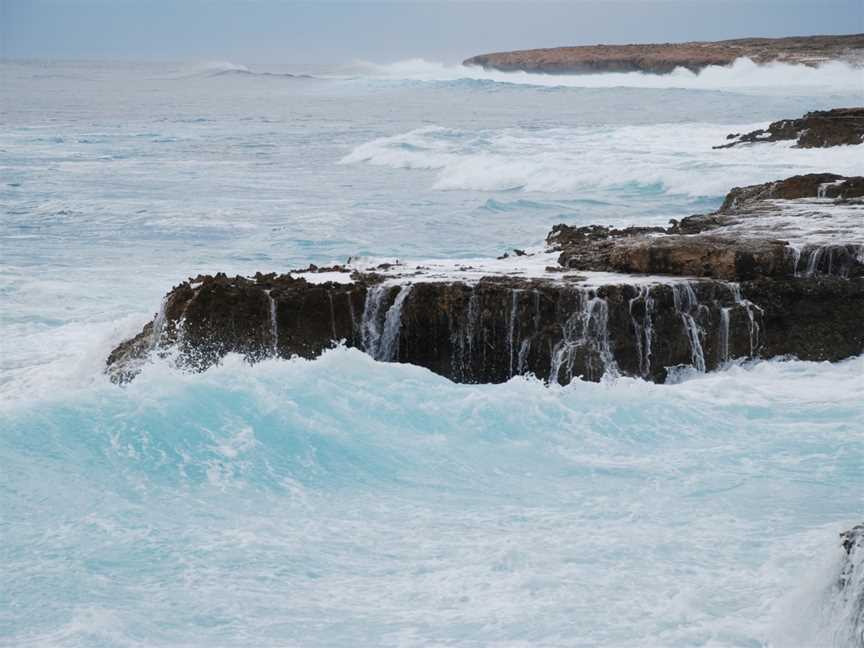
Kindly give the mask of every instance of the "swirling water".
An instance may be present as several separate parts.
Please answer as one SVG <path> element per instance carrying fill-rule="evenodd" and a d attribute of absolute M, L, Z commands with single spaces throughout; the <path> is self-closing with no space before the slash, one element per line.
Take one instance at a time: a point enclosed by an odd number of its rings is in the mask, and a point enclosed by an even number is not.
<path fill-rule="evenodd" d="M 142 326 L 170 285 L 198 272 L 252 273 L 367 256 L 482 256 L 539 243 L 552 223 L 655 223 L 714 208 L 729 187 L 810 171 L 863 172 L 855 147 L 800 152 L 784 145 L 713 151 L 726 135 L 816 108 L 861 104 L 862 90 L 850 69 L 738 68 L 665 78 L 615 74 L 583 78 L 506 76 L 416 62 L 344 70 L 20 62 L 1 64 L 0 207 L 2 214 L 2 372 L 0 376 L 0 646 L 568 645 L 572 646 L 841 646 L 831 607 L 840 555 L 837 533 L 861 520 L 864 464 L 862 357 L 836 364 L 766 361 L 660 386 L 629 379 L 559 388 L 520 378 L 503 385 L 456 385 L 416 367 L 380 363 L 352 350 L 336 349 L 317 361 L 269 361 L 250 367 L 236 357 L 201 375 L 185 375 L 157 362 L 123 390 L 108 383 L 100 370 L 110 346 Z"/>

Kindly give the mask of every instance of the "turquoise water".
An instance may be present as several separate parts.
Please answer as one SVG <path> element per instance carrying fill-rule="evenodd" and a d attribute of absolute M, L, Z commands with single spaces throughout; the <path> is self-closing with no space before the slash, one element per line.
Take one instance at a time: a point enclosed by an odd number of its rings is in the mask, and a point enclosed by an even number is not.
<path fill-rule="evenodd" d="M 420 62 L 346 69 L 271 68 L 313 74 L 310 79 L 238 73 L 230 66 L 3 63 L 0 87 L 0 211 L 2 215 L 2 316 L 0 374 L 0 645 L 17 646 L 489 646 L 842 646 L 845 641 L 832 593 L 840 558 L 837 533 L 861 520 L 864 455 L 862 357 L 834 365 L 772 360 L 664 386 L 632 380 L 551 388 L 521 377 L 503 385 L 458 386 L 417 367 L 377 363 L 357 352 L 338 348 L 316 361 L 269 361 L 250 367 L 235 357 L 202 375 L 185 375 L 157 362 L 123 390 L 107 382 L 101 371 L 107 351 L 151 317 L 165 291 L 190 274 L 220 271 L 248 273 L 343 260 L 349 256 L 494 256 L 508 248 L 538 244 L 554 223 L 656 223 L 716 207 L 729 187 L 810 171 L 862 172 L 861 155 L 852 147 L 800 152 L 783 146 L 713 152 L 725 134 L 812 109 L 862 103 L 848 70 L 738 69 L 666 80 L 622 74 L 578 79 L 502 78 Z"/>

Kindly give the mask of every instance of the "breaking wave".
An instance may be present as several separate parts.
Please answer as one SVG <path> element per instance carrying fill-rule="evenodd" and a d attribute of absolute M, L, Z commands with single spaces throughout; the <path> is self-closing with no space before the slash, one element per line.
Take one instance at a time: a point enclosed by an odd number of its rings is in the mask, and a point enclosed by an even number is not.
<path fill-rule="evenodd" d="M 251 367 L 233 355 L 203 374 L 184 374 L 157 360 L 125 389 L 110 384 L 102 371 L 109 350 L 141 329 L 169 285 L 197 272 L 251 273 L 345 260 L 349 254 L 475 257 L 539 240 L 554 222 L 636 224 L 710 209 L 731 186 L 809 170 L 860 171 L 860 154 L 852 148 L 800 151 L 781 145 L 710 151 L 743 121 L 800 114 L 851 93 L 818 90 L 788 104 L 792 91 L 768 78 L 776 97 L 692 92 L 574 92 L 535 88 L 572 79 L 542 76 L 523 86 L 439 71 L 376 69 L 351 82 L 308 84 L 242 80 L 258 72 L 223 62 L 191 70 L 203 79 L 181 84 L 176 66 L 4 63 L 9 128 L 0 129 L 5 168 L 3 316 L 0 321 L 0 646 L 175 648 L 273 646 L 547 646 L 581 644 L 625 648 L 669 646 L 847 647 L 856 609 L 836 597 L 840 532 L 861 521 L 863 358 L 833 364 L 791 361 L 749 363 L 659 386 L 632 379 L 549 387 L 523 376 L 498 385 L 457 385 L 418 367 L 377 362 L 355 350 L 336 348 L 315 361 L 269 360 Z M 620 124 L 670 121 L 670 105 L 713 124 L 604 126 L 614 111 Z M 634 83 L 707 82 L 686 75 L 634 79 Z M 510 193 L 466 195 L 441 189 L 518 189 Z M 69 73 L 73 80 L 32 78 L 44 73 Z M 603 76 L 573 78 L 573 83 L 604 83 Z M 832 76 L 828 68 L 801 74 Z"/>
<path fill-rule="evenodd" d="M 237 356 L 201 375 L 186 375 L 155 363 L 125 390 L 98 380 L 86 388 L 19 405 L 5 412 L 0 437 L 0 499 L 5 525 L 0 557 L 7 567 L 0 603 L 0 630 L 21 645 L 243 646 L 248 645 L 341 645 L 492 644 L 520 638 L 529 645 L 555 645 L 578 624 L 580 635 L 623 648 L 650 645 L 755 646 L 790 619 L 763 603 L 796 586 L 815 556 L 834 555 L 838 532 L 851 524 L 847 513 L 860 505 L 860 472 L 864 451 L 859 435 L 862 358 L 841 363 L 763 362 L 664 386 L 624 378 L 607 385 L 577 382 L 562 388 L 519 377 L 501 385 L 457 385 L 417 367 L 379 363 L 354 350 L 335 349 L 316 361 L 268 361 L 249 367 Z M 824 587 L 800 593 L 815 606 Z M 812 576 L 825 587 L 827 574 Z"/>
<path fill-rule="evenodd" d="M 534 86 L 572 88 L 604 88 L 625 87 L 667 89 L 758 91 L 763 92 L 772 88 L 817 88 L 849 92 L 851 88 L 861 88 L 861 69 L 842 62 L 830 62 L 817 67 L 779 63 L 759 65 L 748 59 L 738 59 L 730 66 L 710 66 L 697 73 L 681 68 L 664 75 L 648 74 L 636 72 L 571 75 L 555 75 L 520 72 L 500 72 L 473 66 L 451 65 L 419 59 L 412 59 L 386 65 L 360 62 L 356 67 L 362 75 L 372 79 L 441 82 L 480 81 Z"/>
<path fill-rule="evenodd" d="M 635 187 L 651 192 L 681 194 L 695 197 L 724 195 L 732 184 L 760 183 L 799 173 L 823 172 L 826 168 L 841 174 L 855 175 L 861 171 L 861 146 L 849 146 L 826 149 L 792 149 L 792 143 L 777 143 L 713 151 L 712 146 L 722 143 L 728 133 L 752 130 L 765 124 L 725 125 L 687 124 L 687 138 L 680 138 L 681 124 L 644 126 L 530 129 L 466 130 L 430 126 L 389 137 L 379 138 L 358 146 L 341 160 L 342 164 L 363 163 L 400 169 L 421 169 L 437 171 L 434 188 L 491 191 L 520 190 L 536 192 L 588 192 Z"/>
<path fill-rule="evenodd" d="M 206 76 L 237 72 L 244 73 L 248 73 L 252 71 L 246 66 L 241 64 L 237 64 L 227 61 L 211 61 L 196 65 L 186 70 L 187 75 L 197 75 Z"/>
<path fill-rule="evenodd" d="M 303 74 L 296 74 L 285 72 L 278 72 L 253 70 L 243 64 L 238 64 L 227 62 L 211 62 L 196 66 L 182 73 L 180 78 L 197 77 L 232 77 L 277 78 L 314 78 L 309 75 Z"/>

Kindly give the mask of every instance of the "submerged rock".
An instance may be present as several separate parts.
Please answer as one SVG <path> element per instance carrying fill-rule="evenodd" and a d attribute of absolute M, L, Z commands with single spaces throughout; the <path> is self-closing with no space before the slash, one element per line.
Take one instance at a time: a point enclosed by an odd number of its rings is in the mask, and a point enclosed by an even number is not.
<path fill-rule="evenodd" d="M 717 149 L 729 148 L 742 144 L 750 144 L 781 141 L 796 140 L 796 148 L 820 148 L 844 145 L 857 145 L 864 142 L 864 107 L 854 107 L 810 112 L 798 119 L 786 119 L 771 123 L 767 129 L 760 129 L 744 134 L 731 134 L 726 137 L 731 142 L 713 147 Z"/>
<path fill-rule="evenodd" d="M 252 362 L 272 356 L 313 358 L 338 342 L 362 350 L 378 360 L 415 363 L 458 382 L 502 382 L 515 375 L 530 374 L 551 382 L 566 383 L 577 377 L 598 381 L 605 375 L 629 375 L 662 382 L 679 366 L 707 372 L 732 359 L 791 355 L 810 360 L 838 360 L 864 351 L 864 243 L 862 179 L 820 174 L 733 190 L 718 213 L 686 218 L 666 228 L 555 227 L 548 237 L 548 249 L 468 264 L 456 261 L 347 266 L 245 277 L 205 276 L 187 281 L 170 291 L 158 315 L 134 338 L 120 345 L 108 358 L 108 372 L 117 383 L 131 379 L 151 354 L 170 354 L 181 369 L 204 370 L 229 353 L 239 353 Z"/>

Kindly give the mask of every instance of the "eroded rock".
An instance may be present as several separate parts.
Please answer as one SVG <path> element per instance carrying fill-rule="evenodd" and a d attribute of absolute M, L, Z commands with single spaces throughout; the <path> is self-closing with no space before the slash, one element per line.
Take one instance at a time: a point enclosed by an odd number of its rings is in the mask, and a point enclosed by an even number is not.
<path fill-rule="evenodd" d="M 709 66 L 728 66 L 739 58 L 748 58 L 759 64 L 778 62 L 815 66 L 838 59 L 858 66 L 864 59 L 864 34 L 842 35 L 775 38 L 749 38 L 710 42 L 614 45 L 597 45 L 548 48 L 483 54 L 466 59 L 462 64 L 504 71 L 520 71 L 556 74 L 574 74 L 620 72 L 639 72 L 657 74 L 666 74 L 680 67 L 697 72 Z"/>
<path fill-rule="evenodd" d="M 560 251 L 559 263 L 569 269 L 707 277 L 738 281 L 767 277 L 775 278 L 827 274 L 849 277 L 864 276 L 864 206 L 860 202 L 864 189 L 864 177 L 847 178 L 834 174 L 808 174 L 773 182 L 732 189 L 718 212 L 687 217 L 667 228 L 639 228 L 613 229 L 595 226 L 574 228 L 564 225 L 555 226 L 547 239 L 550 248 Z"/>
<path fill-rule="evenodd" d="M 334 266 L 250 277 L 200 276 L 175 287 L 167 296 L 159 313 L 136 337 L 118 346 L 108 358 L 108 372 L 116 382 L 128 381 L 155 355 L 169 356 L 178 369 L 201 371 L 219 362 L 228 353 L 239 353 L 252 363 L 268 357 L 315 357 L 338 342 L 359 349 L 379 360 L 415 363 L 458 382 L 502 382 L 515 375 L 532 374 L 547 381 L 566 383 L 577 377 L 598 381 L 605 375 L 630 375 L 661 382 L 678 366 L 708 372 L 732 359 L 794 355 L 802 359 L 834 361 L 864 352 L 864 230 L 862 226 L 861 179 L 819 174 L 733 190 L 718 213 L 689 217 L 666 228 L 554 227 L 548 238 L 548 248 L 470 264 L 454 261 Z"/>
<path fill-rule="evenodd" d="M 754 144 L 781 141 L 796 140 L 796 148 L 822 148 L 843 145 L 857 145 L 864 142 L 864 107 L 853 107 L 811 112 L 798 119 L 786 119 L 773 122 L 765 129 L 760 129 L 744 134 L 730 134 L 727 138 L 731 142 L 713 147 L 717 149 L 729 148 L 743 144 Z"/>

